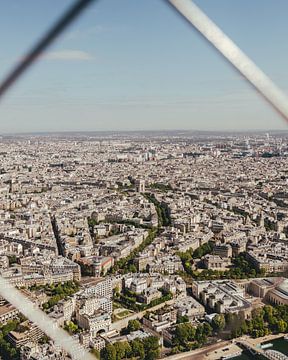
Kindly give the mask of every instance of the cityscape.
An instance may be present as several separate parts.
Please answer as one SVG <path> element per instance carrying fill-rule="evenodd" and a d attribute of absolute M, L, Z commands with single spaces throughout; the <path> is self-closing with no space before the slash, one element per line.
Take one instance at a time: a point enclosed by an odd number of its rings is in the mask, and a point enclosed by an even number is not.
<path fill-rule="evenodd" d="M 136 359 L 238 359 L 288 359 L 288 133 L 284 131 L 233 133 L 186 131 L 50 133 L 3 135 L 0 140 L 0 275 L 60 327 L 96 358 L 107 360 Z M 71 359 L 69 355 L 35 324 L 4 298 L 0 298 L 0 357 L 4 359 Z"/>
<path fill-rule="evenodd" d="M 31 0 L 0 2 L 2 47 L 0 64 L 0 360 L 288 360 L 288 148 L 287 45 L 287 1 L 171 0 L 160 1 Z"/>

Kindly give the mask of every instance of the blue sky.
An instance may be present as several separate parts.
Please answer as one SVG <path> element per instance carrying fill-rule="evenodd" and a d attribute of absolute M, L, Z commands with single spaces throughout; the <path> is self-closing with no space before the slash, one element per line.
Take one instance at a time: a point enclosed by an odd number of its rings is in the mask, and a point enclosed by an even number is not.
<path fill-rule="evenodd" d="M 179 16 L 162 0 L 99 0 L 80 17 L 21 79 L 0 102 L 0 132 L 91 130 L 184 129 L 211 130 L 287 129 L 287 125 L 223 59 Z M 287 22 L 288 0 L 195 0 L 197 4 L 288 94 L 288 27 Z M 50 25 L 59 14 L 71 4 L 72 0 L 0 0 L 0 78 L 11 68 Z"/>

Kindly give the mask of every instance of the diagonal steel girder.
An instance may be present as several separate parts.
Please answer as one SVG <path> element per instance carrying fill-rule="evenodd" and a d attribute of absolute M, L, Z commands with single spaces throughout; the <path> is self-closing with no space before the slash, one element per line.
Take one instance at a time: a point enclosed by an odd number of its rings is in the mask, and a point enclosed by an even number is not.
<path fill-rule="evenodd" d="M 217 25 L 191 0 L 167 0 L 184 18 L 198 30 L 201 35 L 206 39 L 239 71 L 282 117 L 288 122 L 288 98 L 284 92 L 278 88 L 268 76 L 242 51 Z"/>

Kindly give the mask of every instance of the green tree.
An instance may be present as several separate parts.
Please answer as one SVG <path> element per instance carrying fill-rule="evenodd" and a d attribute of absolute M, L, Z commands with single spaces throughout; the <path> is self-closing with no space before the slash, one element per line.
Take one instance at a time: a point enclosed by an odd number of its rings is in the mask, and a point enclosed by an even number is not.
<path fill-rule="evenodd" d="M 207 242 L 209 243 L 206 243 L 201 246 L 194 251 L 193 255 L 192 255 L 194 259 L 196 258 L 200 258 L 207 254 L 211 253 L 213 249 L 213 245 L 212 242 Z"/>
<path fill-rule="evenodd" d="M 123 344 L 123 346 L 125 349 L 125 356 L 126 358 L 130 358 L 131 357 L 132 349 L 129 342 L 125 341 L 121 343 Z"/>
<path fill-rule="evenodd" d="M 174 345 L 181 345 L 186 346 L 187 342 L 190 341 L 194 340 L 196 332 L 196 328 L 191 325 L 193 324 L 188 323 L 185 323 L 177 325 L 174 334 L 174 340 L 173 338 Z"/>
<path fill-rule="evenodd" d="M 203 325 L 203 332 L 204 336 L 208 337 L 211 336 L 212 332 L 212 328 L 211 325 L 206 322 L 204 322 Z M 225 321 L 225 318 L 224 319 Z"/>
<path fill-rule="evenodd" d="M 214 331 L 219 332 L 217 331 L 222 331 L 225 327 L 226 323 L 225 320 L 225 316 L 222 314 L 218 314 L 213 318 L 212 322 L 212 326 L 214 330 Z"/>
<path fill-rule="evenodd" d="M 111 344 L 107 344 L 105 348 L 101 350 L 100 355 L 101 359 L 108 360 L 117 360 L 116 354 L 116 350 L 114 346 Z"/>
<path fill-rule="evenodd" d="M 145 352 L 143 343 L 138 339 L 136 339 L 131 342 L 131 349 L 132 349 L 131 353 L 132 357 L 137 357 L 141 360 L 144 360 L 145 358 Z"/>
<path fill-rule="evenodd" d="M 277 321 L 276 326 L 276 331 L 280 333 L 284 333 L 287 329 L 287 323 L 283 320 L 281 319 Z"/>
<path fill-rule="evenodd" d="M 270 305 L 267 305 L 263 308 L 264 312 L 264 317 L 265 321 L 272 322 L 275 317 L 275 312 L 274 308 Z"/>
<path fill-rule="evenodd" d="M 64 329 L 70 333 L 71 335 L 77 333 L 79 329 L 77 325 L 76 323 L 75 325 L 75 323 L 71 321 L 67 321 L 65 325 Z"/>
<path fill-rule="evenodd" d="M 150 337 L 143 339 L 143 342 L 145 354 L 145 360 L 154 360 L 158 358 L 160 354 L 160 349 L 159 342 L 158 338 L 154 336 L 150 336 Z"/>
<path fill-rule="evenodd" d="M 9 264 L 10 267 L 11 265 L 17 263 L 17 257 L 14 255 L 10 255 L 12 256 L 8 256 Z"/>
<path fill-rule="evenodd" d="M 3 334 L 3 338 L 4 337 L 11 331 L 17 330 L 16 329 L 19 324 L 19 321 L 17 320 L 11 320 L 9 321 L 3 326 L 2 326 L 1 330 Z"/>
<path fill-rule="evenodd" d="M 114 342 L 114 346 L 116 353 L 116 360 L 120 360 L 124 359 L 126 354 L 126 350 L 125 345 L 121 342 L 116 342 L 115 344 Z"/>
<path fill-rule="evenodd" d="M 177 322 L 178 324 L 185 323 L 189 322 L 189 317 L 186 315 L 182 316 L 179 316 L 177 320 Z"/>
<path fill-rule="evenodd" d="M 141 324 L 139 320 L 135 319 L 136 320 L 129 320 L 128 324 L 127 329 L 129 333 L 135 331 L 139 330 L 141 328 Z"/>
<path fill-rule="evenodd" d="M 129 272 L 136 273 L 137 271 L 137 269 L 135 265 L 133 264 L 129 264 L 128 269 Z"/>

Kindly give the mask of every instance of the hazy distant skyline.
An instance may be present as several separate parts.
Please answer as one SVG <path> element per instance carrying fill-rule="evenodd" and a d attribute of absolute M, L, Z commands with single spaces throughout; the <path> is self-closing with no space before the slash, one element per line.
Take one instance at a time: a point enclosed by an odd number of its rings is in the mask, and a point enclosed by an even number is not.
<path fill-rule="evenodd" d="M 162 0 L 100 0 L 91 7 L 84 14 L 25 75 L 0 103 L 0 132 L 74 131 L 183 129 L 206 130 L 245 130 L 288 129 L 287 125 L 223 59 L 187 24 Z M 197 4 L 287 93 L 288 87 L 287 59 L 288 55 L 288 27 L 286 21 L 288 6 L 287 0 L 240 0 L 196 0 Z M 15 0 L 11 2 L 0 0 L 1 21 L 0 26 L 1 51 L 0 56 L 0 78 L 4 75 L 72 1 L 68 0 L 24 0 Z"/>

